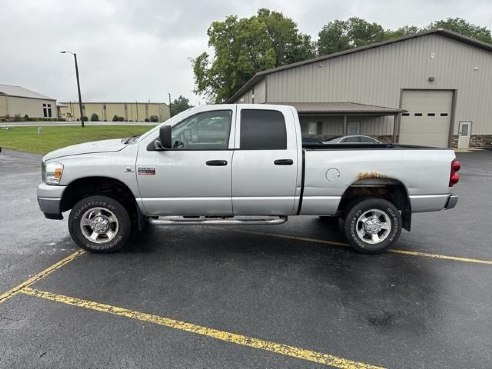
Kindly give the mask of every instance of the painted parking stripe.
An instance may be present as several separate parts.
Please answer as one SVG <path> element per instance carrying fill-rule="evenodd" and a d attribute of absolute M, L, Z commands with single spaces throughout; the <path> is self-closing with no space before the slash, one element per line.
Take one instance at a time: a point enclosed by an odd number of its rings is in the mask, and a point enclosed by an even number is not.
<path fill-rule="evenodd" d="M 328 354 L 322 353 L 288 345 L 246 336 L 240 334 L 228 332 L 206 327 L 164 317 L 131 310 L 119 307 L 81 299 L 34 289 L 30 287 L 25 287 L 18 292 L 30 296 L 91 310 L 115 315 L 127 318 L 155 324 L 178 330 L 196 334 L 239 345 L 267 351 L 303 360 L 338 368 L 349 369 L 381 369 L 381 367 L 354 361 Z"/>
<path fill-rule="evenodd" d="M 488 265 L 492 265 L 492 260 L 481 259 L 462 257 L 431 253 L 430 253 L 399 249 L 390 249 L 385 252 L 390 253 L 412 256 L 422 257 L 439 259 L 462 262 Z M 241 233 L 273 237 L 299 241 L 323 244 L 342 247 L 350 247 L 347 243 L 325 240 L 303 237 L 292 236 L 283 234 L 270 233 L 266 232 L 249 231 L 234 229 L 229 229 L 218 227 L 214 227 L 214 229 L 219 229 L 225 231 L 231 231 Z"/>
<path fill-rule="evenodd" d="M 15 287 L 11 289 L 0 295 L 0 304 L 9 299 L 17 294 L 23 289 L 30 286 L 44 278 L 53 272 L 57 270 L 76 259 L 78 257 L 85 253 L 85 251 L 80 250 L 71 254 L 65 258 L 56 263 L 37 274 Z"/>

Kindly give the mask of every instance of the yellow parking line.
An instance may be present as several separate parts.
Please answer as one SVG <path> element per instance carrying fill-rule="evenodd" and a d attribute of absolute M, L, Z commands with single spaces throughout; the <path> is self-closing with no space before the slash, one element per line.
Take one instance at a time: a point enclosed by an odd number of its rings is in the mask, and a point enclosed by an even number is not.
<path fill-rule="evenodd" d="M 69 263 L 86 252 L 80 250 L 75 252 L 32 277 L 15 287 L 11 289 L 0 295 L 0 304 L 14 296 L 18 293 L 23 289 L 39 281 L 58 269 Z"/>
<path fill-rule="evenodd" d="M 454 256 L 422 252 L 399 249 L 391 249 L 386 251 L 387 253 L 401 254 L 405 255 L 439 259 L 455 261 L 488 265 L 492 265 L 492 260 L 488 260 Z M 218 227 L 214 227 L 215 229 L 226 230 L 242 233 L 265 236 L 308 242 L 344 247 L 349 247 L 347 243 L 325 240 L 303 237 L 292 236 L 288 235 L 253 231 L 249 231 L 234 229 L 230 229 Z"/>
<path fill-rule="evenodd" d="M 292 346 L 273 342 L 210 328 L 164 317 L 140 312 L 114 306 L 38 290 L 29 287 L 25 287 L 18 292 L 31 296 L 69 305 L 137 320 L 155 324 L 178 330 L 192 333 L 239 345 L 267 351 L 286 356 L 339 368 L 348 369 L 380 369 L 381 367 L 371 365 L 346 359 L 328 354 L 313 351 Z"/>

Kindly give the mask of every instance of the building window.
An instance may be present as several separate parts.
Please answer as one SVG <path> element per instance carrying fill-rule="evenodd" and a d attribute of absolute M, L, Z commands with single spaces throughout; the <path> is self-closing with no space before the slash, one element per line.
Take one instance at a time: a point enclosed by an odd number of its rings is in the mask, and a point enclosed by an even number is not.
<path fill-rule="evenodd" d="M 51 104 L 43 104 L 43 114 L 44 118 L 51 118 L 52 116 L 52 111 Z"/>

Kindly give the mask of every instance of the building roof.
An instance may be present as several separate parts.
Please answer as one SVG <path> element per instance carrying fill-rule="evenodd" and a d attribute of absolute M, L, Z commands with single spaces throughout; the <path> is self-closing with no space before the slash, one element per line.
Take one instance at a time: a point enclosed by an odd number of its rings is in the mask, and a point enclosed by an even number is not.
<path fill-rule="evenodd" d="M 5 95 L 9 96 L 35 99 L 52 100 L 57 100 L 47 96 L 19 86 L 3 84 L 0 84 L 0 95 Z"/>
<path fill-rule="evenodd" d="M 133 101 L 121 102 L 101 101 L 97 102 L 91 101 L 83 101 L 84 106 L 86 103 L 87 105 L 94 104 L 125 104 L 129 105 L 134 104 L 147 104 L 156 105 L 154 104 L 163 105 L 169 105 L 164 102 L 159 102 L 139 101 Z M 71 104 L 77 104 L 80 102 L 76 101 L 70 101 L 66 102 L 60 102 L 60 104 L 67 106 Z"/>
<path fill-rule="evenodd" d="M 405 110 L 398 108 L 383 107 L 379 106 L 348 102 L 297 102 L 285 103 L 273 102 L 270 104 L 281 105 L 289 105 L 295 107 L 300 114 L 310 114 L 314 115 L 318 114 L 347 115 L 393 115 L 405 112 Z"/>
<path fill-rule="evenodd" d="M 460 34 L 452 31 L 441 29 L 435 29 L 414 34 L 396 39 L 374 43 L 369 45 L 322 56 L 302 61 L 263 71 L 257 73 L 228 100 L 228 102 L 233 102 L 254 86 L 259 82 L 264 79 L 266 75 L 322 61 L 338 57 L 388 45 L 397 43 L 424 36 L 437 34 L 487 51 L 492 52 L 492 44 L 480 41 Z"/>

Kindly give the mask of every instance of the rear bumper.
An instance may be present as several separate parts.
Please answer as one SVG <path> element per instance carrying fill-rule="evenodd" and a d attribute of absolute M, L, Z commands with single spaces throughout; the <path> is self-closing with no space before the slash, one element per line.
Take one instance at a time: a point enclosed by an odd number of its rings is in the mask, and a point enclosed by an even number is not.
<path fill-rule="evenodd" d="M 44 183 L 40 183 L 38 187 L 37 195 L 37 199 L 39 206 L 41 210 L 44 214 L 47 219 L 63 219 L 61 210 L 61 206 L 62 194 L 66 187 L 64 186 L 58 186 L 48 185 Z"/>
<path fill-rule="evenodd" d="M 456 195 L 450 195 L 447 202 L 445 206 L 445 209 L 451 209 L 455 207 L 458 201 L 459 197 Z"/>

